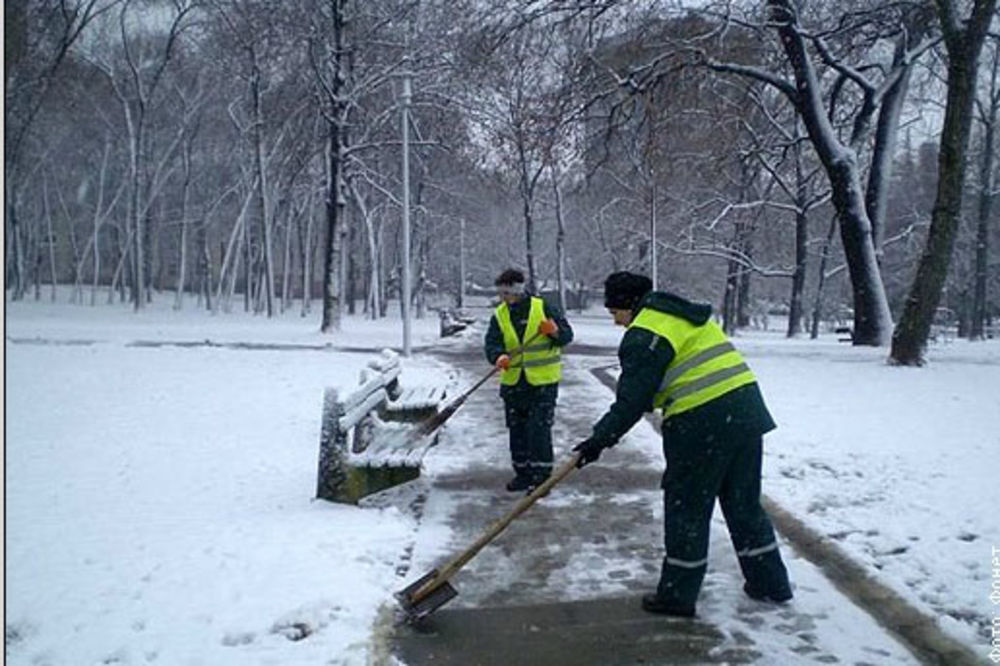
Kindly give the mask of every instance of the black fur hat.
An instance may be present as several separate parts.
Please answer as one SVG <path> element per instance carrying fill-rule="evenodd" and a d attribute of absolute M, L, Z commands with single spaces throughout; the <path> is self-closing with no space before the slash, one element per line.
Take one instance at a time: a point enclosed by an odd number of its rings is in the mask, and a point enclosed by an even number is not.
<path fill-rule="evenodd" d="M 604 305 L 608 308 L 627 310 L 634 309 L 645 295 L 652 290 L 652 282 L 648 277 L 639 274 L 622 271 L 610 274 L 604 284 Z"/>

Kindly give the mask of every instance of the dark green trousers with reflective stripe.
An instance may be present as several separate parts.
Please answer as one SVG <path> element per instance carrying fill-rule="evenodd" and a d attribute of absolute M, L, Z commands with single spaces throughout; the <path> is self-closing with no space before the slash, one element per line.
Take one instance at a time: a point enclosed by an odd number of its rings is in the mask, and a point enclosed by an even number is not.
<path fill-rule="evenodd" d="M 709 427 L 677 432 L 665 431 L 663 444 L 668 466 L 662 484 L 664 491 L 664 523 L 666 552 L 657 591 L 659 597 L 681 605 L 695 605 L 705 573 L 708 555 L 710 523 L 716 497 L 718 497 L 743 574 L 750 588 L 761 593 L 778 595 L 789 588 L 788 576 L 780 556 L 771 522 L 760 504 L 762 445 L 762 435 L 733 432 L 725 436 Z"/>
<path fill-rule="evenodd" d="M 514 391 L 503 393 L 505 408 L 506 425 L 509 429 L 509 443 L 512 465 L 517 475 L 535 479 L 547 478 L 551 472 L 553 461 L 553 449 L 551 432 L 558 388 L 558 383 L 537 387 L 526 387 L 522 384 Z"/>

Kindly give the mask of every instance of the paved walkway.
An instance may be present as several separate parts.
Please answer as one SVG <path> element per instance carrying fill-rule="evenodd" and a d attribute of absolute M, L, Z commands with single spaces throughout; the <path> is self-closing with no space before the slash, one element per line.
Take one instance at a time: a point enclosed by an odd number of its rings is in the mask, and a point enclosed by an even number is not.
<path fill-rule="evenodd" d="M 460 595 L 417 626 L 398 625 L 391 639 L 393 654 L 407 666 L 459 664 L 547 665 L 668 664 L 910 664 L 921 663 L 786 544 L 783 550 L 797 591 L 796 601 L 782 608 L 752 601 L 741 593 L 742 580 L 724 525 L 717 515 L 712 534 L 709 571 L 699 601 L 697 621 L 647 615 L 639 609 L 640 595 L 655 588 L 662 554 L 662 501 L 658 483 L 663 467 L 658 434 L 647 424 L 641 424 L 597 463 L 571 475 L 475 557 L 452 581 Z M 409 582 L 467 546 L 519 499 L 502 488 L 511 475 L 501 404 L 494 385 L 486 385 L 446 425 L 440 445 L 425 458 L 425 524 L 446 523 L 452 532 L 444 545 L 441 533 L 418 534 L 405 582 Z M 615 363 L 614 355 L 588 348 L 587 353 L 567 357 L 554 430 L 557 465 L 575 442 L 582 440 L 613 397 L 592 371 Z M 468 385 L 487 369 L 477 346 L 439 350 L 439 357 L 465 373 L 458 385 Z M 460 464 L 446 454 L 451 447 L 463 448 L 462 460 L 476 463 Z"/>

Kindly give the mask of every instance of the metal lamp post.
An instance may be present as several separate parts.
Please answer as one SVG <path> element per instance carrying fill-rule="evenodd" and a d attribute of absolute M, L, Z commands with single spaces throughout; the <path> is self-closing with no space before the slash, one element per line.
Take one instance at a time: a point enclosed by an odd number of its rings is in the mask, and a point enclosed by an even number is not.
<path fill-rule="evenodd" d="M 465 256 L 465 231 L 466 223 L 463 218 L 460 222 L 460 240 L 459 263 L 459 287 L 458 308 L 464 308 L 465 304 L 466 267 Z"/>
<path fill-rule="evenodd" d="M 408 358 L 411 354 L 411 314 L 410 307 L 411 285 L 410 246 L 409 164 L 409 108 L 411 97 L 411 75 L 407 66 L 404 62 L 404 71 L 402 75 L 402 223 L 403 230 L 402 237 L 402 267 L 401 310 L 403 329 L 403 355 Z"/>
<path fill-rule="evenodd" d="M 658 289 L 658 271 L 657 248 L 656 236 L 657 230 L 656 189 L 655 174 L 650 168 L 651 180 L 650 213 L 650 274 L 653 290 Z"/>

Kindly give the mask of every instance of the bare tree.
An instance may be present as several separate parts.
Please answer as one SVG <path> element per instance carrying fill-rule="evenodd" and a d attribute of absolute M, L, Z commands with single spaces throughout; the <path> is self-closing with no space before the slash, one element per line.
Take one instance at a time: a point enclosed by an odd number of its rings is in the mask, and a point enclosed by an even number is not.
<path fill-rule="evenodd" d="M 47 100 L 54 78 L 73 46 L 91 23 L 118 4 L 121 0 L 61 0 L 57 2 L 38 3 L 18 2 L 5 3 L 5 93 L 4 116 L 5 185 L 7 245 L 10 256 L 6 263 L 8 281 L 15 299 L 22 298 L 26 286 L 24 271 L 24 256 L 19 206 L 23 188 L 28 180 L 24 171 L 26 144 L 39 114 Z"/>
<path fill-rule="evenodd" d="M 821 168 L 815 164 L 815 156 L 807 149 L 808 138 L 803 135 L 797 114 L 790 120 L 780 117 L 780 108 L 773 108 L 766 96 L 756 93 L 751 97 L 768 122 L 770 136 L 763 135 L 748 124 L 747 130 L 753 137 L 752 154 L 766 171 L 788 203 L 768 202 L 769 206 L 793 213 L 795 217 L 794 248 L 794 267 L 791 273 L 791 287 L 788 304 L 789 308 L 786 337 L 794 337 L 801 333 L 805 310 L 804 303 L 806 276 L 809 263 L 809 229 L 810 213 L 829 200 L 829 190 L 815 185 Z"/>
<path fill-rule="evenodd" d="M 976 214 L 976 228 L 973 297 L 969 337 L 974 340 L 982 340 L 985 336 L 984 326 L 987 318 L 987 295 L 989 244 L 990 228 L 992 221 L 994 201 L 996 194 L 997 126 L 1000 121 L 1000 39 L 993 37 L 991 41 L 991 51 L 989 59 L 988 82 L 983 94 L 976 102 L 977 113 L 976 117 L 981 127 L 983 136 L 981 147 L 978 184 L 978 204 Z"/>
<path fill-rule="evenodd" d="M 525 264 L 529 289 L 535 290 L 538 284 L 536 224 L 539 216 L 539 199 L 543 176 L 558 155 L 560 142 L 565 140 L 564 128 L 573 111 L 573 99 L 561 77 L 559 42 L 554 32 L 542 25 L 528 25 L 522 29 L 508 33 L 503 42 L 484 39 L 471 45 L 470 60 L 474 64 L 476 83 L 467 90 L 471 98 L 464 100 L 465 108 L 488 140 L 488 152 L 502 161 L 497 166 L 511 174 L 515 183 L 524 230 Z"/>
<path fill-rule="evenodd" d="M 888 99 L 894 104 L 905 91 L 904 79 L 916 56 L 928 47 L 926 43 L 904 44 L 897 50 L 885 77 L 878 83 L 871 82 L 860 70 L 835 57 L 829 46 L 827 36 L 803 25 L 798 5 L 790 0 L 769 0 L 767 4 L 770 22 L 780 39 L 783 52 L 792 70 L 793 82 L 774 72 L 734 63 L 706 61 L 712 69 L 751 77 L 769 84 L 785 95 L 797 109 L 816 152 L 829 177 L 833 203 L 839 214 L 840 231 L 852 284 L 854 307 L 854 344 L 879 346 L 888 343 L 892 320 L 877 260 L 875 237 L 862 183 L 858 151 L 877 111 Z M 824 98 L 817 60 L 839 72 L 847 80 L 862 88 L 863 98 L 854 115 L 852 133 L 847 143 L 839 138 Z M 887 133 L 880 144 L 890 149 L 889 135 L 896 131 L 891 122 L 899 116 L 894 110 L 888 110 L 880 124 L 880 132 Z M 861 29 L 859 23 L 849 14 L 833 33 Z M 896 32 L 908 34 L 901 23 Z M 882 199 L 873 194 L 876 203 Z"/>
<path fill-rule="evenodd" d="M 243 88 L 229 106 L 230 117 L 246 141 L 246 152 L 253 167 L 246 172 L 253 177 L 253 224 L 246 227 L 250 242 L 245 245 L 245 250 L 257 249 L 252 262 L 246 262 L 247 281 L 244 292 L 251 297 L 255 311 L 264 310 L 269 317 L 275 314 L 275 288 L 277 260 L 274 249 L 274 238 L 280 202 L 290 203 L 281 195 L 282 191 L 292 192 L 291 182 L 304 169 L 305 161 L 297 157 L 308 138 L 299 125 L 301 116 L 314 111 L 305 81 L 297 73 L 303 69 L 302 54 L 295 37 L 302 30 L 293 12 L 286 5 L 245 0 L 212 0 L 213 13 L 224 27 L 220 36 L 226 40 L 221 59 Z M 287 190 L 279 185 L 282 167 L 291 168 Z M 286 206 L 281 211 L 293 209 Z"/>
<path fill-rule="evenodd" d="M 893 335 L 890 360 L 899 365 L 922 365 L 933 318 L 938 306 L 950 263 L 961 211 L 966 165 L 966 155 L 976 92 L 979 58 L 990 24 L 995 20 L 996 0 L 974 0 L 969 17 L 965 19 L 958 16 L 959 3 L 948 0 L 935 0 L 948 57 L 947 99 L 939 155 L 937 192 L 927 242 L 899 322 Z"/>
<path fill-rule="evenodd" d="M 323 113 L 327 126 L 327 144 L 325 152 L 326 175 L 325 228 L 321 332 L 339 331 L 342 305 L 340 274 L 342 232 L 345 200 L 344 183 L 344 152 L 348 142 L 347 125 L 350 109 L 348 84 L 351 76 L 348 36 L 348 7 L 351 0 L 329 0 L 325 5 L 325 12 L 317 12 L 314 34 L 310 42 L 310 49 L 316 80 L 322 92 Z"/>
<path fill-rule="evenodd" d="M 148 124 L 159 87 L 167 67 L 175 53 L 175 46 L 183 30 L 187 27 L 189 15 L 197 5 L 192 0 L 178 0 L 171 5 L 165 32 L 143 20 L 150 18 L 140 11 L 135 0 L 125 0 L 118 12 L 118 33 L 121 59 L 116 62 L 92 50 L 88 58 L 93 65 L 106 76 L 120 104 L 128 134 L 129 156 L 129 226 L 131 273 L 131 297 L 134 309 L 140 310 L 149 297 L 147 280 L 148 262 L 146 247 L 149 240 L 147 225 L 148 215 L 157 191 L 165 181 L 165 171 L 183 135 L 183 130 L 179 131 L 157 160 L 148 141 L 151 129 Z"/>
<path fill-rule="evenodd" d="M 182 194 L 181 209 L 179 222 L 180 228 L 180 234 L 178 252 L 178 262 L 174 309 L 179 310 L 183 308 L 183 302 L 186 283 L 188 256 L 188 237 L 190 206 L 190 195 L 193 176 L 192 161 L 192 139 L 195 133 L 191 133 L 185 141 L 181 149 L 182 171 Z"/>
<path fill-rule="evenodd" d="M 567 310 L 566 293 L 566 262 L 565 251 L 566 225 L 564 213 L 562 190 L 560 182 L 560 172 L 557 164 L 550 164 L 550 173 L 553 192 L 555 214 L 557 226 L 556 249 L 556 265 L 558 304 L 563 313 Z"/>

